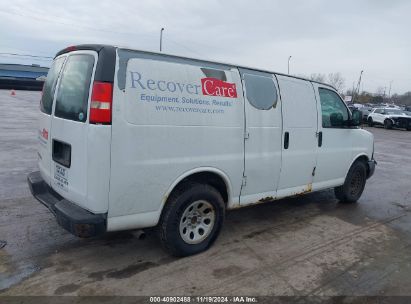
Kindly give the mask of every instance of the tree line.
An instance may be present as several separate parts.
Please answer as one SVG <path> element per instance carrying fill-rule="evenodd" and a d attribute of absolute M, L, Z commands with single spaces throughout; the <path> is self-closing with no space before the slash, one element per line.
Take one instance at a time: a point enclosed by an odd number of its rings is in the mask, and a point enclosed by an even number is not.
<path fill-rule="evenodd" d="M 370 103 L 374 104 L 383 103 L 394 103 L 397 105 L 404 105 L 411 106 L 411 91 L 407 92 L 403 94 L 393 94 L 390 96 L 386 94 L 386 90 L 382 87 L 378 88 L 375 93 L 364 91 L 358 93 L 354 87 L 354 95 L 353 93 L 353 89 L 349 89 L 345 90 L 345 80 L 341 74 L 342 73 L 336 72 L 338 73 L 331 73 L 327 75 L 320 73 L 314 73 L 309 76 L 301 75 L 302 77 L 307 78 L 311 80 L 329 84 L 333 86 L 343 97 L 348 96 L 354 96 L 353 103 L 363 103 L 361 104 Z"/>

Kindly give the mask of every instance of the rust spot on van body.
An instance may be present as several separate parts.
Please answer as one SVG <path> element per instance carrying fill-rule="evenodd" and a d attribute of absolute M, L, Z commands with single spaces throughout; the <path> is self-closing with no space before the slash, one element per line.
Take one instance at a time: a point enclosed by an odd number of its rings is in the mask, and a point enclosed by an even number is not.
<path fill-rule="evenodd" d="M 294 195 L 294 196 L 298 196 L 306 194 L 312 192 L 312 183 L 311 183 L 306 186 L 308 187 L 304 189 L 300 192 L 296 192 Z"/>
<path fill-rule="evenodd" d="M 257 202 L 261 203 L 270 202 L 275 200 L 276 199 L 272 196 L 267 197 L 263 198 L 262 198 Z"/>
<path fill-rule="evenodd" d="M 278 198 L 271 196 L 263 198 L 262 198 L 256 202 L 245 205 L 237 204 L 228 208 L 229 210 L 233 210 L 247 207 L 254 206 L 252 205 L 257 205 L 269 202 L 273 202 L 277 200 L 278 200 Z"/>

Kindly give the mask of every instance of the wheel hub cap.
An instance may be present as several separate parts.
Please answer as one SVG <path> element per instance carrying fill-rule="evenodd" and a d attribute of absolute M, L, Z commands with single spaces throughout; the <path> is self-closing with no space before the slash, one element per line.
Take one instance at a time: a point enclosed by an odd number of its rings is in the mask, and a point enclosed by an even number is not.
<path fill-rule="evenodd" d="M 208 202 L 203 200 L 199 200 L 194 202 L 187 207 L 182 214 L 179 227 L 180 235 L 185 242 L 189 244 L 196 244 L 200 243 L 208 237 L 211 233 L 213 229 L 215 222 L 216 213 L 214 207 Z"/>

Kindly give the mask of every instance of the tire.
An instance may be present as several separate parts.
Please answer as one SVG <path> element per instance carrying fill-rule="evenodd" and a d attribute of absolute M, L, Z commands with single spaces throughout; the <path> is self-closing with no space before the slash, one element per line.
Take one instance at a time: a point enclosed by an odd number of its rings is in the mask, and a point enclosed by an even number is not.
<path fill-rule="evenodd" d="M 218 236 L 223 224 L 225 216 L 225 207 L 223 199 L 221 195 L 216 189 L 209 185 L 189 182 L 184 184 L 176 189 L 170 196 L 165 206 L 160 220 L 159 229 L 159 234 L 162 245 L 170 254 L 179 257 L 187 256 L 199 253 L 208 249 L 214 242 Z"/>
<path fill-rule="evenodd" d="M 368 118 L 368 125 L 369 127 L 373 127 L 374 126 L 373 119 L 372 118 Z"/>
<path fill-rule="evenodd" d="M 355 203 L 361 196 L 365 187 L 367 177 L 366 176 L 366 164 L 362 161 L 356 161 L 351 167 L 346 177 L 345 181 L 343 185 L 334 189 L 335 195 L 340 202 L 345 203 Z"/>
<path fill-rule="evenodd" d="M 384 122 L 384 128 L 387 129 L 392 129 L 393 125 L 393 123 L 390 119 L 386 119 Z"/>

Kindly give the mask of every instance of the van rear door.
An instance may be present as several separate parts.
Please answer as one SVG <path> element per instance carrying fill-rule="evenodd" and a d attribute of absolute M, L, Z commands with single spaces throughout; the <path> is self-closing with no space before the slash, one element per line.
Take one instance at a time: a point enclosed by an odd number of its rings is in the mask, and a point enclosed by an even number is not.
<path fill-rule="evenodd" d="M 51 125 L 49 133 L 49 138 L 51 151 L 50 170 L 50 186 L 57 192 L 65 198 L 87 209 L 87 191 L 88 177 L 87 173 L 88 165 L 87 161 L 88 149 L 87 141 L 89 128 L 88 119 L 89 100 L 90 98 L 95 68 L 98 57 L 96 51 L 76 51 L 68 53 L 60 78 L 55 98 L 53 114 L 51 117 Z"/>
<path fill-rule="evenodd" d="M 51 118 L 54 99 L 59 76 L 66 58 L 64 55 L 55 59 L 48 73 L 47 78 L 43 87 L 42 97 L 40 103 L 40 108 L 41 112 L 39 116 L 39 120 L 38 141 L 39 139 L 38 154 L 39 159 L 38 163 L 41 174 L 46 183 L 50 185 L 50 173 L 51 151 L 50 135 L 51 125 Z"/>

